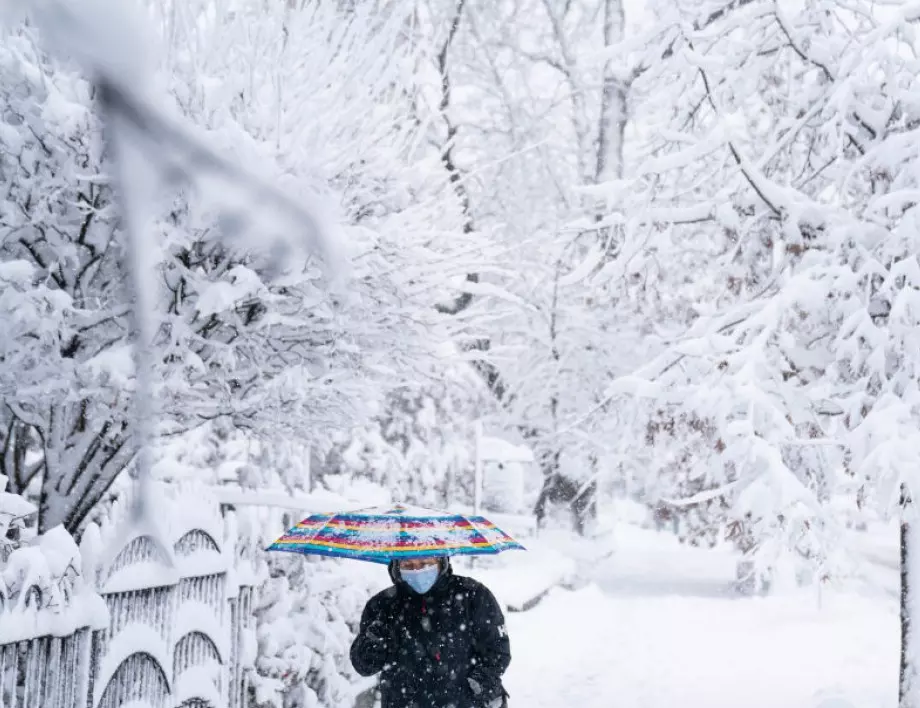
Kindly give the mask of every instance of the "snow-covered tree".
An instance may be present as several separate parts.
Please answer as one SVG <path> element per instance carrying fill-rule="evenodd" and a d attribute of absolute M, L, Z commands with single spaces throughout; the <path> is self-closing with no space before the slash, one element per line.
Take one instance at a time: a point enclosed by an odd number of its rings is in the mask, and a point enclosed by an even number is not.
<path fill-rule="evenodd" d="M 430 377 L 413 384 L 406 384 L 390 391 L 371 420 L 363 426 L 340 434 L 341 440 L 329 451 L 316 475 L 342 475 L 348 480 L 367 479 L 388 489 L 393 499 L 433 508 L 442 508 L 456 502 L 472 504 L 473 498 L 474 447 L 474 421 L 487 415 L 494 406 L 494 401 L 472 368 L 461 362 L 450 365 L 442 363 L 432 370 Z"/>
<path fill-rule="evenodd" d="M 462 272 L 467 242 L 442 236 L 461 230 L 457 200 L 445 180 L 431 180 L 429 158 L 414 154 L 415 126 L 405 121 L 404 52 L 392 52 L 401 18 L 367 10 L 343 16 L 328 3 L 307 3 L 266 13 L 258 3 L 237 2 L 214 14 L 205 4 L 188 4 L 179 15 L 155 4 L 150 8 L 167 38 L 162 75 L 178 112 L 197 125 L 197 138 L 231 160 L 209 171 L 184 144 L 156 155 L 170 180 L 168 199 L 154 228 L 160 252 L 155 382 L 163 416 L 162 432 L 174 434 L 220 417 L 264 435 L 270 432 L 318 443 L 363 414 L 362 404 L 383 392 L 382 378 L 396 369 L 408 370 L 429 356 L 428 327 L 441 286 L 436 277 L 446 263 Z M 133 458 L 137 431 L 129 406 L 135 381 L 131 355 L 131 299 L 124 266 L 124 237 L 107 177 L 93 84 L 69 65 L 39 53 L 35 28 L 21 25 L 4 36 L 2 59 L 4 113 L 0 167 L 6 197 L 0 207 L 3 340 L 0 373 L 7 472 L 12 483 L 39 496 L 43 529 L 61 523 L 74 530 Z M 331 293 L 316 261 L 260 250 L 253 233 L 273 234 L 292 225 L 277 216 L 278 205 L 231 171 L 233 162 L 257 166 L 295 195 L 340 202 L 338 232 L 354 266 L 345 292 Z M 22 454 L 24 441 L 38 441 L 40 456 Z"/>
<path fill-rule="evenodd" d="M 649 284 L 643 306 L 667 344 L 662 353 L 611 388 L 606 411 L 616 407 L 625 432 L 658 427 L 650 454 L 674 462 L 662 465 L 672 481 L 654 479 L 659 494 L 686 509 L 705 503 L 709 524 L 730 531 L 748 557 L 753 578 L 765 580 L 789 552 L 823 575 L 840 532 L 826 505 L 844 475 L 859 475 L 884 495 L 883 507 L 896 508 L 903 465 L 887 465 L 879 431 L 884 428 L 886 441 L 900 440 L 890 414 L 902 416 L 909 370 L 911 251 L 903 225 L 910 216 L 900 186 L 913 180 L 913 153 L 898 148 L 914 128 L 911 12 L 903 8 L 889 16 L 866 6 L 831 6 L 818 2 L 797 6 L 751 1 L 711 8 L 673 2 L 653 6 L 659 23 L 637 44 L 623 46 L 639 77 L 633 85 L 636 112 L 645 116 L 626 178 L 606 185 L 611 221 L 625 224 L 626 252 L 638 254 L 631 266 Z"/>
<path fill-rule="evenodd" d="M 431 0 L 420 4 L 414 27 L 419 43 L 429 48 L 420 70 L 430 77 L 417 96 L 416 112 L 431 124 L 430 141 L 441 147 L 445 165 L 465 203 L 469 229 L 487 233 L 501 249 L 489 255 L 499 267 L 487 263 L 457 284 L 466 294 L 444 310 L 454 314 L 458 335 L 504 410 L 495 425 L 515 428 L 538 451 L 546 484 L 539 509 L 553 501 L 575 506 L 578 525 L 593 507 L 591 489 L 601 471 L 605 446 L 576 425 L 600 400 L 605 380 L 623 368 L 622 349 L 611 345 L 635 337 L 635 327 L 620 318 L 618 304 L 605 287 L 587 278 L 602 268 L 619 247 L 617 229 L 597 224 L 601 202 L 585 188 L 622 173 L 627 119 L 627 97 L 632 77 L 602 57 L 622 39 L 627 23 L 623 5 L 616 0 L 563 3 L 523 0 L 495 3 Z"/>

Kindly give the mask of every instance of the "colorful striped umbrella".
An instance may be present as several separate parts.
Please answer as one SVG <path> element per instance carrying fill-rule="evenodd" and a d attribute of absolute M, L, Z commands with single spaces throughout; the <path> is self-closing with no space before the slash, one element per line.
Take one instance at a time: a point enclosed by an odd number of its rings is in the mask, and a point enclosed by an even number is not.
<path fill-rule="evenodd" d="M 522 545 L 482 516 L 469 516 L 398 504 L 341 513 L 315 514 L 302 521 L 271 545 L 267 550 L 294 552 L 356 559 L 386 564 L 393 559 L 439 556 L 495 554 L 507 550 L 517 549 L 524 550 Z"/>

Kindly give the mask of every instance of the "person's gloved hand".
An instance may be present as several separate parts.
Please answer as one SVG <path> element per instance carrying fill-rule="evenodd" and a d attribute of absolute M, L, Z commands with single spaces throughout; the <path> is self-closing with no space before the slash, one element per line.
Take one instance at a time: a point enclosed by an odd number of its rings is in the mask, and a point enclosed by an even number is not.
<path fill-rule="evenodd" d="M 375 662 L 386 662 L 391 655 L 391 646 L 389 641 L 391 634 L 390 630 L 382 621 L 376 620 L 370 624 L 364 632 L 363 640 L 366 653 L 373 658 Z"/>
<path fill-rule="evenodd" d="M 474 677 L 468 677 L 467 680 L 473 694 L 476 699 L 481 701 L 480 705 L 486 708 L 500 708 L 504 701 L 504 695 L 501 693 L 491 697 L 483 695 L 483 687 Z"/>
<path fill-rule="evenodd" d="M 368 627 L 365 633 L 369 641 L 375 644 L 386 644 L 388 636 L 391 634 L 381 620 L 374 620 Z"/>
<path fill-rule="evenodd" d="M 386 624 L 378 619 L 362 624 L 356 638 L 351 647 L 350 657 L 355 668 L 363 676 L 370 676 L 386 669 L 387 664 L 392 661 L 392 646 L 389 640 L 389 629 Z"/>

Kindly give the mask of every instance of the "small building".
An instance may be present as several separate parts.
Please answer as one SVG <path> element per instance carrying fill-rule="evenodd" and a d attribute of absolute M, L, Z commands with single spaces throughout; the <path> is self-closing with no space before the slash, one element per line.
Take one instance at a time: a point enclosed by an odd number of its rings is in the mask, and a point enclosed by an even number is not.
<path fill-rule="evenodd" d="M 526 494 L 526 483 L 527 473 L 534 460 L 534 455 L 527 446 L 515 444 L 499 437 L 481 435 L 478 439 L 478 455 L 482 465 L 482 505 L 484 509 L 497 512 L 516 514 L 524 513 L 527 509 Z"/>

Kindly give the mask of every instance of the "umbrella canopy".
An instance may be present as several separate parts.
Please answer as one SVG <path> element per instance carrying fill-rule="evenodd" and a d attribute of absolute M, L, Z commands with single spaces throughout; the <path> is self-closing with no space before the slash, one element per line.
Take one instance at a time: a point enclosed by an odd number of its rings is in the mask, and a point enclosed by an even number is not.
<path fill-rule="evenodd" d="M 386 564 L 395 559 L 438 556 L 494 554 L 513 549 L 525 550 L 522 545 L 482 516 L 469 516 L 398 504 L 390 506 L 374 507 L 350 512 L 312 515 L 291 529 L 268 548 L 269 551 L 281 551 L 349 558 Z"/>

